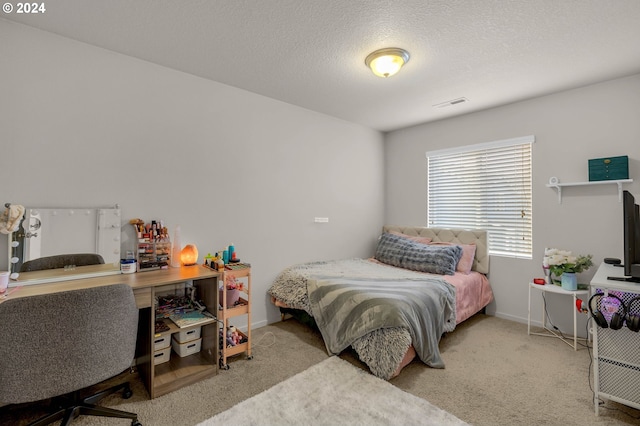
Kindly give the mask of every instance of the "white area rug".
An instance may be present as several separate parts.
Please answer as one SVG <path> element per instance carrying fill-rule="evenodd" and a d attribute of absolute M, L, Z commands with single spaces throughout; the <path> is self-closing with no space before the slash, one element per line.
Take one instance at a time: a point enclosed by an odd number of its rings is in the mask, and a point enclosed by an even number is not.
<path fill-rule="evenodd" d="M 333 355 L 326 360 L 219 414 L 197 426 L 226 425 L 376 425 L 417 425 L 458 426 L 467 424 L 451 414 L 368 373 Z"/>

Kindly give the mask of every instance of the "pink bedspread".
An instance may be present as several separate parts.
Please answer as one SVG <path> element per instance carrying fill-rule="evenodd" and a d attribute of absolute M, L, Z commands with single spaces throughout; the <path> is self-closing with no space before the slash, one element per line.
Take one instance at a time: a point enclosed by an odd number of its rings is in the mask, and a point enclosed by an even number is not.
<path fill-rule="evenodd" d="M 476 272 L 472 272 L 468 275 L 458 272 L 451 276 L 442 276 L 445 280 L 456 288 L 456 323 L 459 324 L 479 311 L 493 300 L 493 294 L 487 277 L 483 274 Z"/>

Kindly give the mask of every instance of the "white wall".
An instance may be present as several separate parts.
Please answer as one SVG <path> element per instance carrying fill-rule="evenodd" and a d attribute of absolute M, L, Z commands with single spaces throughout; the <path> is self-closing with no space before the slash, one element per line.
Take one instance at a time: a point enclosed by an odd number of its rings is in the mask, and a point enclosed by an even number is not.
<path fill-rule="evenodd" d="M 559 205 L 556 191 L 545 186 L 552 175 L 564 182 L 588 181 L 587 159 L 628 154 L 630 161 L 630 177 L 636 181 L 623 187 L 640 198 L 640 74 L 462 116 L 395 131 L 386 135 L 386 222 L 397 224 L 426 225 L 426 151 L 535 134 L 536 141 L 533 148 L 533 261 L 492 256 L 490 278 L 495 297 L 487 312 L 525 323 L 527 319 L 527 283 L 534 277 L 542 276 L 541 265 L 544 247 L 555 247 L 571 250 L 577 254 L 593 254 L 595 263 L 600 264 L 605 257 L 623 257 L 622 228 L 622 204 L 618 202 L 617 188 L 612 185 L 569 188 L 563 190 L 563 202 Z M 547 299 L 551 320 L 565 332 L 572 332 L 572 313 L 569 297 L 549 295 Z M 541 296 L 535 291 L 532 316 L 539 323 L 541 316 Z M 596 270 L 595 266 L 579 276 L 581 282 L 588 283 Z M 585 335 L 586 316 L 580 316 L 579 333 Z"/>
<path fill-rule="evenodd" d="M 132 218 L 163 219 L 173 235 L 174 226 L 181 225 L 183 244 L 196 243 L 202 256 L 233 242 L 241 259 L 252 263 L 253 301 L 252 320 L 256 326 L 280 319 L 277 311 L 268 300 L 265 292 L 279 271 L 292 264 L 306 261 L 371 255 L 383 222 L 384 150 L 382 133 L 257 95 L 0 19 L 0 139 L 3 145 L 0 154 L 0 202 L 46 207 L 109 206 L 120 203 L 124 224 Z M 6 236 L 0 237 L 0 269 L 6 268 Z M 133 249 L 133 241 L 123 234 L 123 250 Z M 329 224 L 314 224 L 314 216 L 329 217 Z"/>

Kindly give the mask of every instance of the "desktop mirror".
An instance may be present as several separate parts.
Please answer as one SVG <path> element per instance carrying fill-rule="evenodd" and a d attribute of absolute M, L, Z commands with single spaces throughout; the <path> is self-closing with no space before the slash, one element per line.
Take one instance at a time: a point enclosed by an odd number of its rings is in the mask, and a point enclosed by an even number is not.
<path fill-rule="evenodd" d="M 12 233 L 8 239 L 9 266 L 14 279 L 9 286 L 41 283 L 116 274 L 120 273 L 120 251 L 121 229 L 120 209 L 118 205 L 114 207 L 102 208 L 81 207 L 75 208 L 47 208 L 25 207 L 25 212 L 18 231 Z M 104 265 L 81 266 L 54 270 L 20 273 L 22 263 L 39 258 L 63 254 L 77 254 L 79 253 L 96 253 L 101 255 L 104 260 Z"/>

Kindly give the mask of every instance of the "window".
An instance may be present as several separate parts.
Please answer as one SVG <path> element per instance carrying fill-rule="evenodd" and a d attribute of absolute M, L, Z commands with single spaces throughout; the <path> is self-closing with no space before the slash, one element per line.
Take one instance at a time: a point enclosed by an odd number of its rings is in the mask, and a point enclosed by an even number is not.
<path fill-rule="evenodd" d="M 532 190 L 531 151 L 534 135 L 518 138 L 457 148 L 427 152 L 428 183 L 427 188 L 427 223 L 429 227 L 449 228 L 484 229 L 489 232 L 489 253 L 493 255 L 528 258 L 532 259 Z"/>

